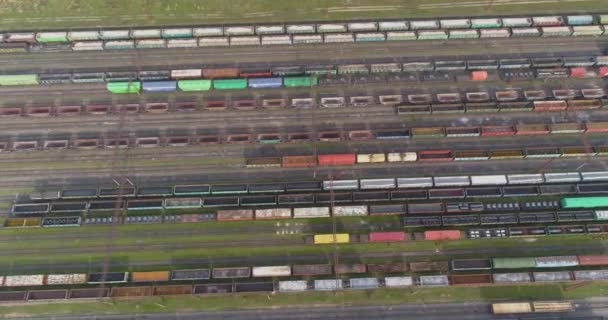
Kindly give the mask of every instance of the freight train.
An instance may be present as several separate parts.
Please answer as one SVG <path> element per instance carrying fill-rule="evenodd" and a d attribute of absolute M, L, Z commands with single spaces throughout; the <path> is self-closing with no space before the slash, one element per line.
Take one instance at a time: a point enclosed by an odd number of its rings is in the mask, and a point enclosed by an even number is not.
<path fill-rule="evenodd" d="M 257 65 L 220 68 L 214 67 L 187 66 L 180 69 L 169 69 L 159 68 L 137 71 L 130 68 L 109 71 L 104 69 L 96 70 L 76 70 L 60 72 L 44 71 L 37 73 L 14 73 L 0 75 L 0 86 L 76 83 L 108 83 L 107 89 L 114 93 L 173 91 L 199 91 L 253 88 L 257 89 L 325 85 L 346 80 L 335 81 L 335 77 L 350 75 L 358 75 L 357 81 L 362 82 L 365 75 L 393 75 L 397 73 L 435 72 L 470 71 L 471 80 L 478 81 L 486 80 L 487 75 L 480 74 L 487 70 L 501 70 L 500 76 L 508 80 L 554 77 L 588 78 L 608 76 L 608 56 L 569 56 L 571 57 L 492 58 L 461 60 L 428 60 L 395 62 L 394 60 L 374 63 L 361 62 L 337 64 L 333 62 L 309 65 L 287 65 L 265 66 Z M 520 70 L 529 70 L 533 68 L 537 71 L 526 74 Z M 381 81 L 394 81 L 389 77 Z M 595 66 L 598 69 L 587 69 Z"/>
<path fill-rule="evenodd" d="M 544 16 L 522 17 L 442 19 L 345 22 L 225 26 L 117 29 L 39 32 L 5 32 L 0 39 L 0 52 L 76 51 L 163 48 L 183 48 L 225 46 L 269 45 L 287 45 L 325 43 L 388 41 L 409 40 L 442 40 L 449 39 L 572 36 L 596 36 L 603 35 L 608 21 L 608 15 L 569 15 L 567 16 Z"/>

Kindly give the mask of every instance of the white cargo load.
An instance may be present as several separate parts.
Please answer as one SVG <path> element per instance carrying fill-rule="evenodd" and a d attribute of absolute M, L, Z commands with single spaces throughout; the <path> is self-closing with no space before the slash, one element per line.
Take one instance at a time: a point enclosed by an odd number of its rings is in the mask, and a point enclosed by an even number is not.
<path fill-rule="evenodd" d="M 349 23 L 348 26 L 348 30 L 352 32 L 370 31 L 374 31 L 378 29 L 378 24 L 374 22 L 362 22 L 358 23 Z"/>
<path fill-rule="evenodd" d="M 261 44 L 264 45 L 278 45 L 283 44 L 287 45 L 292 44 L 292 41 L 290 36 L 286 35 L 277 35 L 273 36 L 262 36 L 261 39 Z"/>
<path fill-rule="evenodd" d="M 561 173 L 546 173 L 544 174 L 545 182 L 548 183 L 555 183 L 574 182 L 578 182 L 582 179 L 581 178 L 580 174 L 577 172 L 565 172 Z"/>
<path fill-rule="evenodd" d="M 472 22 L 468 19 L 441 19 L 440 22 L 441 28 L 446 29 L 461 29 L 470 28 Z"/>
<path fill-rule="evenodd" d="M 502 19 L 502 23 L 504 27 L 528 27 L 532 25 L 532 19 L 528 17 L 523 17 L 521 18 L 504 18 Z"/>
<path fill-rule="evenodd" d="M 305 280 L 295 280 L 293 281 L 279 281 L 279 291 L 282 292 L 291 292 L 306 291 L 308 287 L 307 281 Z"/>
<path fill-rule="evenodd" d="M 410 21 L 410 28 L 411 30 L 432 29 L 436 29 L 440 28 L 440 24 L 438 20 L 420 20 L 418 21 Z"/>
<path fill-rule="evenodd" d="M 294 208 L 293 211 L 293 217 L 296 218 L 311 218 L 326 217 L 330 217 L 330 208 L 328 207 L 308 207 L 304 208 Z"/>
<path fill-rule="evenodd" d="M 508 180 L 508 184 L 512 185 L 515 184 L 540 184 L 544 183 L 544 178 L 542 174 L 508 174 L 507 176 Z"/>
<path fill-rule="evenodd" d="M 87 274 L 48 274 L 47 277 L 46 284 L 49 285 L 72 284 L 81 284 L 87 282 Z"/>
<path fill-rule="evenodd" d="M 396 187 L 395 180 L 396 179 L 391 178 L 389 179 L 361 179 L 360 182 L 360 187 L 362 190 L 373 189 L 392 189 Z"/>
<path fill-rule="evenodd" d="M 475 186 L 486 185 L 506 185 L 507 183 L 507 179 L 505 175 L 476 175 L 470 177 L 471 179 L 471 185 Z"/>
<path fill-rule="evenodd" d="M 202 37 L 219 36 L 223 36 L 224 34 L 223 29 L 220 27 L 202 27 L 200 28 L 194 28 L 193 31 L 193 36 L 196 37 Z"/>
<path fill-rule="evenodd" d="M 448 176 L 440 177 L 442 176 L 438 177 L 434 177 L 434 186 L 436 187 L 457 186 L 468 186 L 470 185 L 470 181 L 469 176 Z"/>
<path fill-rule="evenodd" d="M 282 25 L 270 25 L 266 26 L 257 26 L 256 29 L 256 34 L 262 35 L 267 34 L 280 34 L 285 33 L 285 27 Z"/>
<path fill-rule="evenodd" d="M 351 278 L 350 281 L 349 285 L 351 289 L 374 289 L 379 287 L 379 284 L 378 279 L 369 277 L 370 278 Z"/>
<path fill-rule="evenodd" d="M 177 70 L 171 70 L 171 77 L 176 79 L 195 78 L 201 78 L 202 76 L 202 69 L 181 69 Z"/>
<path fill-rule="evenodd" d="M 224 34 L 228 36 L 235 35 L 253 35 L 254 33 L 254 27 L 252 26 L 233 26 L 229 27 L 225 27 L 224 30 Z"/>
<path fill-rule="evenodd" d="M 342 280 L 336 279 L 326 279 L 324 280 L 314 280 L 314 289 L 317 290 L 326 291 L 337 290 L 342 289 Z"/>
<path fill-rule="evenodd" d="M 433 178 L 431 177 L 420 177 L 416 178 L 397 178 L 397 184 L 398 188 L 428 188 L 433 187 Z"/>
<path fill-rule="evenodd" d="M 402 277 L 386 277 L 384 278 L 386 287 L 399 287 L 412 286 L 413 284 L 413 278 L 410 276 L 404 276 Z"/>
<path fill-rule="evenodd" d="M 6 39 L 4 39 L 8 42 L 32 42 L 36 40 L 36 36 L 35 33 L 9 33 L 5 35 Z"/>
<path fill-rule="evenodd" d="M 388 157 L 388 162 L 409 162 L 416 161 L 417 159 L 417 153 L 415 152 L 407 152 L 403 153 L 389 153 L 387 159 Z"/>
<path fill-rule="evenodd" d="M 105 40 L 122 39 L 128 39 L 130 38 L 130 34 L 129 30 L 101 30 L 100 33 L 101 38 Z"/>
<path fill-rule="evenodd" d="M 255 210 L 255 219 L 274 219 L 291 218 L 291 208 L 272 208 L 270 209 L 259 209 Z"/>
<path fill-rule="evenodd" d="M 230 44 L 231 46 L 252 45 L 260 45 L 260 37 L 256 36 L 244 36 L 236 37 L 232 36 L 234 37 L 230 37 Z"/>
<path fill-rule="evenodd" d="M 385 21 L 383 22 L 379 22 L 378 27 L 380 31 L 401 31 L 408 30 L 409 26 L 408 22 L 404 21 Z"/>
<path fill-rule="evenodd" d="M 314 33 L 315 31 L 315 25 L 311 24 L 304 24 L 300 25 L 287 25 L 286 30 L 286 32 L 290 34 L 303 33 Z"/>
<path fill-rule="evenodd" d="M 291 276 L 291 268 L 288 264 L 287 266 L 268 266 L 256 267 L 252 267 L 252 277 L 272 277 L 287 276 Z"/>
<path fill-rule="evenodd" d="M 354 42 L 354 38 L 353 34 L 345 33 L 340 33 L 338 34 L 328 34 L 324 36 L 324 42 L 327 43 L 335 43 L 350 42 Z"/>
<path fill-rule="evenodd" d="M 581 172 L 582 181 L 584 182 L 591 181 L 608 181 L 608 171 L 597 171 L 595 172 Z"/>
<path fill-rule="evenodd" d="M 293 35 L 293 41 L 292 39 L 293 44 L 310 43 L 322 43 L 323 39 L 322 35 Z"/>
<path fill-rule="evenodd" d="M 327 180 L 323 181 L 323 189 L 326 190 L 357 190 L 359 186 L 358 181 L 358 180 Z"/>
<path fill-rule="evenodd" d="M 435 276 L 421 276 L 419 277 L 419 281 L 421 286 L 445 286 L 449 285 L 449 280 L 447 275 L 437 275 Z"/>
<path fill-rule="evenodd" d="M 229 38 L 227 37 L 210 37 L 204 38 L 202 37 L 198 39 L 198 43 L 199 47 L 203 47 L 222 46 L 228 46 L 229 44 Z"/>
<path fill-rule="evenodd" d="M 144 39 L 157 38 L 161 38 L 161 30 L 159 29 L 135 29 L 137 30 L 132 30 L 130 34 L 131 38 L 136 39 Z"/>
<path fill-rule="evenodd" d="M 6 276 L 4 286 L 8 287 L 31 286 L 40 286 L 44 284 L 44 275 L 17 275 L 13 276 Z"/>
<path fill-rule="evenodd" d="M 345 216 L 366 216 L 367 214 L 367 206 L 334 206 L 333 209 L 333 215 L 338 217 Z"/>
<path fill-rule="evenodd" d="M 75 51 L 85 51 L 104 50 L 104 42 L 102 41 L 86 41 L 84 42 L 74 42 L 72 45 L 72 50 Z"/>
<path fill-rule="evenodd" d="M 168 39 L 167 42 L 167 47 L 170 48 L 193 48 L 198 47 L 198 40 L 193 38 L 194 39 Z"/>
<path fill-rule="evenodd" d="M 167 29 L 163 29 L 162 32 L 162 36 L 165 38 L 171 38 L 188 37 L 192 37 L 193 33 L 193 29 L 191 28 L 169 28 Z"/>
<path fill-rule="evenodd" d="M 136 47 L 139 48 L 162 48 L 166 47 L 166 40 L 164 39 L 147 39 L 143 40 L 136 40 Z"/>
<path fill-rule="evenodd" d="M 347 32 L 347 28 L 346 24 L 320 24 L 316 28 L 318 33 L 324 33 L 343 32 Z"/>
<path fill-rule="evenodd" d="M 99 40 L 100 38 L 100 33 L 97 31 L 71 31 L 73 32 L 69 32 L 67 36 L 70 41 L 93 40 Z"/>
<path fill-rule="evenodd" d="M 525 28 L 513 28 L 511 29 L 512 33 L 512 36 L 516 37 L 531 36 L 539 36 L 541 35 L 541 31 L 537 28 L 533 27 L 529 27 Z"/>

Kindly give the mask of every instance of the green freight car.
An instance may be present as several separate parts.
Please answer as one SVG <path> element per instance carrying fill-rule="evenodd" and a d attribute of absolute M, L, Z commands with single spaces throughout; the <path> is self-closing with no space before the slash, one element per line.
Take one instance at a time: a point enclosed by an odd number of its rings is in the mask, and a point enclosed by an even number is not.
<path fill-rule="evenodd" d="M 305 87 L 316 86 L 318 82 L 317 78 L 315 77 L 284 77 L 283 79 L 283 83 L 285 87 Z"/>
<path fill-rule="evenodd" d="M 498 269 L 508 269 L 529 268 L 536 268 L 536 263 L 535 258 L 531 257 L 513 257 L 511 258 L 494 258 L 492 262 L 493 268 Z"/>
<path fill-rule="evenodd" d="M 6 86 L 27 85 L 39 85 L 38 76 L 35 74 L 26 74 L 22 75 L 0 75 L 0 86 Z"/>
<path fill-rule="evenodd" d="M 212 85 L 212 81 L 210 80 L 180 80 L 177 85 L 180 91 L 208 91 L 210 90 Z"/>
<path fill-rule="evenodd" d="M 141 82 L 111 82 L 107 83 L 107 90 L 115 94 L 120 94 L 139 93 L 141 89 Z"/>
<path fill-rule="evenodd" d="M 222 79 L 220 80 L 213 80 L 213 88 L 219 90 L 243 89 L 247 88 L 247 79 Z"/>
<path fill-rule="evenodd" d="M 566 209 L 585 208 L 591 208 L 608 207 L 608 197 L 571 197 L 567 198 L 562 198 L 561 203 L 562 208 Z"/>

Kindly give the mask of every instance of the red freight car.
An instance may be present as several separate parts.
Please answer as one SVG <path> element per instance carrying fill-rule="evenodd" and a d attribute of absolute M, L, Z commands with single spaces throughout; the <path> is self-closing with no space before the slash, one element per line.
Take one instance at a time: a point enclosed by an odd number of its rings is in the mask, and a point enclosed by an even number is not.
<path fill-rule="evenodd" d="M 462 236 L 461 231 L 459 230 L 435 230 L 431 231 L 426 231 L 424 232 L 425 240 L 437 241 L 438 240 L 459 240 Z"/>
<path fill-rule="evenodd" d="M 608 265 L 608 255 L 579 255 L 578 258 L 579 261 L 579 265 L 584 266 L 599 266 Z"/>
<path fill-rule="evenodd" d="M 510 136 L 515 134 L 516 132 L 512 126 L 482 126 L 481 129 L 481 136 Z"/>
<path fill-rule="evenodd" d="M 403 232 L 371 232 L 369 235 L 369 242 L 400 242 L 405 240 L 405 233 Z"/>
<path fill-rule="evenodd" d="M 418 154 L 418 160 L 421 161 L 451 161 L 453 160 L 453 156 L 452 151 L 448 150 L 428 150 L 424 151 L 419 151 Z"/>
<path fill-rule="evenodd" d="M 318 155 L 318 164 L 321 166 L 326 166 L 349 165 L 354 165 L 356 161 L 356 154 L 331 154 L 327 155 Z"/>

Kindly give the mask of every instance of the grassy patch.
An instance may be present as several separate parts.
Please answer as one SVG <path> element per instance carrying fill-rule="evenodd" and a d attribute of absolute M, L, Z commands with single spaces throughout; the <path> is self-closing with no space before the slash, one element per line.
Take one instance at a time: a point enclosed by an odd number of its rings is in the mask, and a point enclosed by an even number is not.
<path fill-rule="evenodd" d="M 224 23 L 269 22 L 353 19 L 453 16 L 517 15 L 547 14 L 562 12 L 596 12 L 603 2 L 599 0 L 587 0 L 572 2 L 554 1 L 554 3 L 469 1 L 460 3 L 452 0 L 410 0 L 406 2 L 398 0 L 319 0 L 297 1 L 251 0 L 209 0 L 203 1 L 181 0 L 133 0 L 129 1 L 107 0 L 9 0 L 0 3 L 0 25 L 1 29 L 21 29 L 139 25 L 213 24 Z"/>
<path fill-rule="evenodd" d="M 84 315 L 121 314 L 191 311 L 244 309 L 276 307 L 334 305 L 338 306 L 386 304 L 455 302 L 474 301 L 541 300 L 577 299 L 593 297 L 608 293 L 608 283 L 596 283 L 588 286 L 568 289 L 567 284 L 557 284 L 477 287 L 411 288 L 332 292 L 313 292 L 286 294 L 244 294 L 150 298 L 135 300 L 115 300 L 108 302 L 57 303 L 4 306 L 0 306 L 0 313 L 6 317 L 18 315 L 25 317 L 36 316 Z"/>

